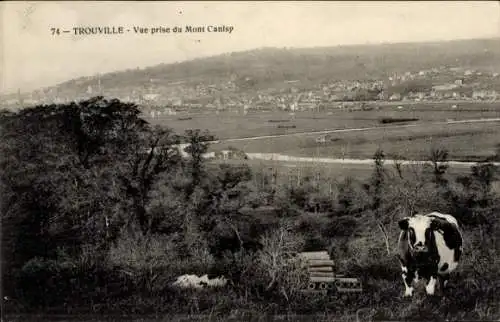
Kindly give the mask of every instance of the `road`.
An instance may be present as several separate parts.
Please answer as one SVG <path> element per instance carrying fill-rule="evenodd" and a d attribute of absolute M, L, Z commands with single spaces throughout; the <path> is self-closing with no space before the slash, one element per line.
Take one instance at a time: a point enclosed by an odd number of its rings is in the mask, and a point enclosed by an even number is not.
<path fill-rule="evenodd" d="M 283 162 L 306 162 L 319 163 L 342 164 L 371 165 L 374 163 L 373 159 L 369 159 L 329 158 L 303 157 L 297 157 L 273 153 L 246 153 L 246 154 L 250 160 L 282 161 Z M 392 165 L 398 163 L 404 166 L 409 165 L 414 165 L 427 163 L 431 163 L 430 161 L 408 160 L 403 160 L 385 159 L 383 164 Z M 449 166 L 470 168 L 472 166 L 477 164 L 477 162 L 453 161 L 448 161 L 446 162 Z M 493 162 L 494 165 L 500 166 L 500 162 Z"/>

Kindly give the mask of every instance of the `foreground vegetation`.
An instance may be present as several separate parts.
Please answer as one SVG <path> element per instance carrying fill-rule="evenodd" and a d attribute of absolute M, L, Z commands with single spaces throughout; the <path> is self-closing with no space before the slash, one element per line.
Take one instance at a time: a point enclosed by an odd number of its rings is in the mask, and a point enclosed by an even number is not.
<path fill-rule="evenodd" d="M 433 165 L 386 168 L 383 163 L 385 156 L 382 150 L 375 152 L 373 171 L 368 179 L 346 178 L 339 180 L 316 171 L 285 177 L 267 168 L 252 170 L 247 165 L 209 163 L 200 156 L 208 150 L 206 141 L 214 139 L 209 133 L 190 130 L 180 136 L 167 129 L 150 127 L 142 118 L 136 105 L 98 98 L 67 105 L 40 106 L 0 115 L 4 141 L 1 147 L 2 223 L 2 288 L 9 300 L 3 303 L 6 313 L 117 314 L 203 314 L 217 320 L 230 317 L 236 320 L 273 314 L 299 314 L 346 320 L 406 320 L 488 320 L 500 318 L 498 295 L 500 288 L 500 239 L 496 233 L 500 227 L 500 191 L 496 189 L 498 170 L 490 163 L 479 163 L 467 173 L 452 177 L 448 175 L 446 150 L 437 145 L 427 148 Z M 420 291 L 413 300 L 403 300 L 399 266 L 394 256 L 398 232 L 397 219 L 415 212 L 433 210 L 454 214 L 463 226 L 466 248 L 463 262 L 444 297 L 427 297 Z M 335 260 L 337 272 L 361 278 L 365 289 L 363 294 L 319 297 L 299 293 L 307 277 L 291 254 L 298 251 L 326 249 Z M 227 276 L 232 282 L 220 290 L 182 291 L 169 286 L 178 275 L 191 273 Z M 189 159 L 182 159 L 172 143 L 190 142 Z"/>

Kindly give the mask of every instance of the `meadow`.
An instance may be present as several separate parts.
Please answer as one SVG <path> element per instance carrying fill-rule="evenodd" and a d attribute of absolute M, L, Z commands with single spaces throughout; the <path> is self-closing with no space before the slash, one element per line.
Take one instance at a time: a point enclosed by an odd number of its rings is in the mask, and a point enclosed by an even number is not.
<path fill-rule="evenodd" d="M 478 161 L 494 154 L 496 146 L 499 142 L 500 127 L 497 121 L 488 123 L 428 124 L 422 123 L 406 127 L 391 124 L 383 127 L 361 131 L 330 133 L 326 142 L 315 142 L 320 134 L 309 134 L 250 140 L 223 142 L 211 145 L 211 149 L 216 151 L 233 147 L 249 153 L 279 153 L 287 155 L 298 156 L 340 158 L 370 158 L 378 148 L 382 148 L 387 154 L 396 158 L 403 158 L 417 160 L 424 160 L 428 156 L 429 146 L 446 147 L 450 154 L 450 159 L 468 161 Z"/>
<path fill-rule="evenodd" d="M 500 130 L 498 122 L 441 124 L 440 122 L 456 121 L 473 119 L 496 118 L 500 117 L 500 105 L 496 103 L 476 103 L 460 103 L 454 110 L 451 103 L 382 104 L 377 110 L 353 111 L 345 110 L 297 112 L 293 116 L 285 112 L 251 112 L 246 115 L 233 111 L 199 114 L 190 114 L 191 119 L 179 121 L 180 116 L 161 117 L 156 119 L 147 119 L 153 124 L 164 126 L 180 131 L 188 128 L 209 130 L 221 142 L 210 145 L 210 151 L 224 150 L 233 147 L 248 153 L 278 153 L 296 156 L 347 158 L 370 158 L 377 148 L 382 148 L 388 155 L 420 160 L 426 157 L 430 145 L 446 146 L 452 160 L 479 161 L 491 156 L 499 142 L 498 137 Z M 360 131 L 332 133 L 328 135 L 326 142 L 317 143 L 315 139 L 326 134 L 309 132 L 363 128 L 377 128 Z M 397 122 L 398 119 L 418 119 L 415 121 Z M 383 123 L 382 119 L 397 120 L 392 123 Z M 284 124 L 296 126 L 293 128 L 282 128 Z M 261 136 L 278 136 L 252 139 Z"/>
<path fill-rule="evenodd" d="M 428 122 L 445 121 L 451 119 L 457 120 L 500 117 L 500 104 L 496 103 L 438 103 L 406 103 L 376 104 L 379 110 L 353 111 L 346 109 L 330 109 L 326 111 L 297 111 L 293 117 L 289 112 L 251 111 L 245 115 L 240 111 L 220 111 L 217 115 L 214 111 L 199 113 L 179 113 L 178 115 L 162 116 L 152 119 L 145 115 L 145 119 L 152 124 L 169 127 L 176 131 L 181 132 L 187 129 L 207 129 L 219 139 L 240 138 L 270 135 L 278 135 L 335 129 L 381 126 L 380 120 L 387 117 L 400 118 L 418 118 L 420 122 Z M 284 124 L 297 126 L 295 128 L 286 129 L 277 127 Z M 191 118 L 187 120 L 178 120 L 187 116 Z M 451 109 L 454 104 L 460 106 L 456 109 Z M 403 109 L 398 109 L 397 106 L 403 106 Z M 279 124 L 275 121 L 286 121 Z"/>

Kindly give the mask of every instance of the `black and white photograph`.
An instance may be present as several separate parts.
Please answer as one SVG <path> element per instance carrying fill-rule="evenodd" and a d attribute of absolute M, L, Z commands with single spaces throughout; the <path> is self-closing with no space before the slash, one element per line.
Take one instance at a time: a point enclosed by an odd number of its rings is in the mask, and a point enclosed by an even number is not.
<path fill-rule="evenodd" d="M 1 320 L 6 322 L 37 321 L 127 321 L 132 322 L 183 321 L 500 321 L 500 1 L 4 1 L 0 3 L 0 109 Z"/>

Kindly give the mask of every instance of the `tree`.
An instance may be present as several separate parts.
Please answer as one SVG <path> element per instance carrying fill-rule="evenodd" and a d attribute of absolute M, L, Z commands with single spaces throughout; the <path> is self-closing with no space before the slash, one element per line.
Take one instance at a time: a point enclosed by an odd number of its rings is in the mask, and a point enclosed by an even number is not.
<path fill-rule="evenodd" d="M 394 168 L 399 178 L 399 179 L 403 179 L 403 175 L 402 162 L 405 158 L 403 155 L 396 153 L 392 155 L 392 159 L 394 160 L 394 165 L 393 163 Z"/>
<path fill-rule="evenodd" d="M 77 154 L 82 165 L 87 168 L 100 162 L 109 163 L 111 158 L 121 154 L 123 155 L 129 152 L 129 144 L 139 139 L 142 133 L 149 131 L 148 123 L 139 118 L 140 112 L 137 106 L 132 103 L 123 103 L 116 99 L 107 100 L 100 96 L 76 103 L 60 106 L 61 118 L 59 134 L 68 138 L 72 149 Z"/>
<path fill-rule="evenodd" d="M 383 193 L 385 182 L 385 178 L 386 174 L 384 166 L 384 153 L 381 149 L 377 149 L 373 157 L 374 161 L 374 170 L 370 180 L 370 184 L 368 188 L 372 197 L 371 212 L 378 227 L 383 235 L 388 255 L 390 255 L 390 250 L 389 235 L 385 226 L 390 223 L 387 219 L 382 210 Z"/>
<path fill-rule="evenodd" d="M 471 167 L 471 175 L 467 178 L 461 178 L 460 181 L 464 187 L 466 192 L 465 199 L 466 201 L 464 205 L 466 209 L 467 217 L 463 216 L 462 221 L 470 225 L 476 225 L 481 227 L 485 227 L 487 232 L 491 232 L 491 225 L 496 212 L 494 201 L 495 199 L 494 195 L 491 191 L 493 181 L 497 178 L 498 168 L 494 165 L 490 163 L 480 163 Z"/>
<path fill-rule="evenodd" d="M 246 243 L 252 242 L 242 234 L 242 226 L 246 226 L 245 222 L 249 222 L 250 218 L 243 215 L 240 211 L 246 202 L 246 196 L 250 190 L 249 184 L 252 177 L 251 169 L 246 165 L 238 167 L 224 165 L 220 165 L 218 169 L 214 171 L 204 188 L 204 194 L 196 210 L 196 219 L 199 223 L 201 231 L 205 234 L 212 244 L 219 246 L 212 248 L 219 254 L 226 249 L 233 251 L 238 251 L 243 249 Z M 227 245 L 222 245 L 219 241 L 224 238 Z M 223 238 L 221 230 L 225 230 L 225 237 Z"/>
<path fill-rule="evenodd" d="M 472 178 L 477 182 L 480 193 L 480 204 L 487 205 L 490 200 L 490 196 L 491 188 L 493 181 L 495 180 L 498 173 L 498 167 L 491 163 L 481 163 L 476 165 L 472 166 L 471 171 L 472 169 Z"/>
<path fill-rule="evenodd" d="M 93 248 L 95 254 L 103 253 L 117 236 L 123 222 L 128 220 L 127 196 L 120 188 L 120 178 L 125 177 L 132 181 L 140 179 L 140 197 L 135 203 L 143 206 L 147 193 L 145 188 L 161 172 L 169 168 L 172 155 L 162 150 L 146 157 L 141 156 L 143 146 L 158 141 L 156 137 L 168 136 L 151 130 L 146 122 L 139 118 L 140 112 L 137 105 L 96 97 L 91 99 L 62 105 L 42 105 L 24 109 L 16 113 L 1 113 L 0 121 L 4 142 L 0 148 L 1 179 L 3 193 L 2 204 L 2 226 L 4 241 L 2 250 L 5 255 L 16 253 L 15 262 L 9 262 L 17 268 L 32 257 L 55 258 L 61 251 L 76 257 L 84 246 Z"/>
<path fill-rule="evenodd" d="M 185 148 L 185 152 L 189 153 L 190 160 L 187 165 L 191 177 L 191 181 L 186 190 L 186 198 L 189 198 L 195 190 L 195 188 L 201 184 L 206 175 L 204 165 L 204 159 L 203 155 L 207 152 L 208 148 L 209 142 L 215 140 L 215 137 L 207 132 L 202 132 L 198 129 L 194 130 L 187 130 L 185 134 L 187 145 Z"/>
<path fill-rule="evenodd" d="M 370 179 L 369 187 L 368 188 L 372 194 L 372 203 L 371 207 L 372 211 L 376 212 L 380 209 L 382 198 L 382 194 L 383 186 L 385 182 L 385 176 L 386 174 L 384 166 L 384 157 L 385 157 L 384 153 L 381 149 L 377 149 L 373 157 L 374 163 L 374 169 Z"/>
<path fill-rule="evenodd" d="M 124 171 L 119 175 L 126 195 L 130 197 L 132 201 L 132 206 L 135 212 L 135 217 L 143 235 L 148 235 L 155 231 L 157 223 L 154 222 L 152 217 L 147 212 L 147 206 L 151 199 L 151 192 L 155 185 L 164 173 L 173 173 L 178 170 L 182 162 L 179 152 L 175 145 L 180 139 L 170 130 L 157 127 L 144 134 L 142 139 L 133 141 L 128 145 L 133 149 L 127 159 L 127 164 Z"/>
<path fill-rule="evenodd" d="M 442 186 L 446 185 L 447 181 L 444 177 L 444 175 L 448 169 L 448 165 L 446 164 L 448 157 L 448 152 L 446 149 L 433 146 L 430 151 L 430 160 L 432 165 L 434 180 L 435 184 Z"/>
<path fill-rule="evenodd" d="M 289 224 L 282 222 L 275 230 L 265 233 L 261 238 L 261 242 L 263 246 L 262 250 L 258 251 L 256 263 L 258 268 L 263 271 L 268 282 L 266 291 L 274 289 L 288 300 L 289 296 L 292 296 L 305 286 L 307 279 L 304 271 L 300 264 L 300 259 L 292 256 L 301 251 L 304 246 L 304 236 L 292 232 Z"/>

